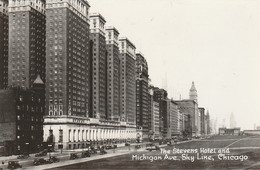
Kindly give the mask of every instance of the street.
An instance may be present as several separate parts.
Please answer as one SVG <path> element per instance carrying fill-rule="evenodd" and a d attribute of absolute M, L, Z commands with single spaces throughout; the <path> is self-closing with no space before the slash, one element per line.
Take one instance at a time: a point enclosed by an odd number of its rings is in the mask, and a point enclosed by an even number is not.
<path fill-rule="evenodd" d="M 135 145 L 137 144 L 132 144 L 132 146 L 122 146 L 115 149 L 113 149 L 107 150 L 107 154 L 102 155 L 101 156 L 99 152 L 96 154 L 91 154 L 91 157 L 83 158 L 81 158 L 81 155 L 82 151 L 86 150 L 86 148 L 84 149 L 66 150 L 61 153 L 60 149 L 59 151 L 48 153 L 46 156 L 38 157 L 33 156 L 36 154 L 31 154 L 29 158 L 25 159 L 17 159 L 17 156 L 7 157 L 0 157 L 1 162 L 5 163 L 0 165 L 0 168 L 7 169 L 7 165 L 8 161 L 18 161 L 22 165 L 22 169 L 36 169 L 36 170 L 49 168 L 62 166 L 64 165 L 73 164 L 81 162 L 103 158 L 120 155 L 129 153 L 129 151 L 135 151 Z M 35 158 L 44 158 L 46 161 L 49 157 L 50 156 L 55 156 L 59 158 L 60 162 L 57 163 L 47 164 L 36 166 L 32 165 Z M 73 153 L 77 153 L 79 157 L 78 159 L 74 160 L 70 160 L 70 154 Z"/>
<path fill-rule="evenodd" d="M 209 148 L 215 148 L 216 151 L 220 149 L 229 150 L 230 153 L 225 154 L 227 157 L 219 157 L 219 153 L 212 153 L 204 154 L 204 157 L 197 157 L 196 158 L 196 154 L 189 154 L 189 157 L 183 158 L 182 159 L 181 154 L 168 154 L 166 159 L 164 159 L 166 154 L 161 151 L 142 151 L 138 152 L 130 153 L 123 155 L 117 156 L 101 159 L 65 166 L 57 168 L 52 168 L 60 170 L 65 169 L 218 169 L 222 168 L 229 169 L 245 169 L 250 168 L 250 169 L 259 167 L 260 155 L 260 137 L 230 136 L 216 136 L 211 138 L 191 141 L 184 143 L 178 144 L 175 146 L 166 146 L 165 150 L 175 151 L 178 149 L 184 151 L 188 151 L 188 149 L 198 150 L 202 148 L 206 149 Z M 234 158 L 249 158 L 246 160 L 232 160 L 234 155 L 238 156 Z M 181 160 L 173 160 L 173 156 L 177 156 Z M 190 159 L 193 155 L 195 158 L 194 162 Z M 163 160 L 158 160 L 159 156 L 163 158 Z M 209 157 L 213 158 L 213 161 L 208 159 Z M 133 161 L 133 156 L 137 155 Z M 139 156 L 140 160 L 136 160 Z"/>
<path fill-rule="evenodd" d="M 115 149 L 109 149 L 107 154 L 102 155 L 98 154 L 94 154 L 90 157 L 73 160 L 69 160 L 70 153 L 81 153 L 82 150 L 68 151 L 63 151 L 63 153 L 57 152 L 50 154 L 57 156 L 61 162 L 37 166 L 33 166 L 33 161 L 35 157 L 33 155 L 27 159 L 18 161 L 24 167 L 21 169 L 48 169 L 52 170 L 73 169 L 177 169 L 217 169 L 224 168 L 235 169 L 240 168 L 245 169 L 249 168 L 251 169 L 260 167 L 260 137 L 234 136 L 213 136 L 213 137 L 202 139 L 192 139 L 194 140 L 180 142 L 173 146 L 161 145 L 160 150 L 147 151 L 144 143 L 140 149 L 136 149 L 134 145 L 130 147 L 122 147 Z M 4 169 L 8 168 L 6 163 L 0 167 Z M 46 159 L 50 156 L 49 155 L 42 157 Z M 11 160 L 17 160 L 16 158 Z"/>

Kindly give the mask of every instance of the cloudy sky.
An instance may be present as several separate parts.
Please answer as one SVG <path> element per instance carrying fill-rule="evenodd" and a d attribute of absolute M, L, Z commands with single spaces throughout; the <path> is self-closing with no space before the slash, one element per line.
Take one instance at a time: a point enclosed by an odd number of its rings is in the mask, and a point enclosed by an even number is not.
<path fill-rule="evenodd" d="M 119 31 L 121 36 L 128 37 L 144 55 L 148 62 L 150 77 L 153 85 L 167 89 L 169 93 L 169 97 L 175 99 L 184 98 L 188 98 L 188 94 L 192 81 L 194 81 L 199 95 L 199 106 L 204 107 L 209 110 L 212 117 L 217 117 L 220 124 L 226 119 L 226 124 L 229 125 L 229 117 L 232 112 L 234 114 L 237 124 L 244 129 L 253 129 L 255 124 L 260 126 L 260 105 L 258 101 L 260 94 L 260 6 L 260 0 L 153 0 L 88 0 L 91 6 L 90 12 L 99 12 L 104 16 L 109 26 L 115 26 Z"/>

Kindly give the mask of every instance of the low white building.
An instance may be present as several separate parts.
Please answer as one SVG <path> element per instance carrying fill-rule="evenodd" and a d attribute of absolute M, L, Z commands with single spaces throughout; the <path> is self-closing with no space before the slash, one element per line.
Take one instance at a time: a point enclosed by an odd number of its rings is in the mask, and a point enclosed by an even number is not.
<path fill-rule="evenodd" d="M 44 142 L 51 142 L 54 146 L 55 149 L 61 148 L 66 149 L 72 149 L 85 148 L 89 144 L 95 145 L 100 144 L 114 142 L 121 143 L 127 140 L 131 140 L 135 142 L 137 134 L 136 129 L 136 125 L 125 122 L 122 122 L 103 120 L 93 118 L 89 118 L 70 116 L 63 116 L 56 117 L 50 116 L 46 116 L 44 119 L 44 127 L 43 125 L 44 133 Z"/>

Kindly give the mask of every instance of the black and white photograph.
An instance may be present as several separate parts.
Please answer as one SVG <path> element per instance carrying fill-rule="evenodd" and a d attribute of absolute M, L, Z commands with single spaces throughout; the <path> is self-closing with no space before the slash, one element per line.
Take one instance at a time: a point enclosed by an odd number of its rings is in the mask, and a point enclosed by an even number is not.
<path fill-rule="evenodd" d="M 0 170 L 14 169 L 35 170 L 161 170 L 184 169 L 205 170 L 232 169 L 260 169 L 260 24 L 260 0 L 0 0 Z"/>

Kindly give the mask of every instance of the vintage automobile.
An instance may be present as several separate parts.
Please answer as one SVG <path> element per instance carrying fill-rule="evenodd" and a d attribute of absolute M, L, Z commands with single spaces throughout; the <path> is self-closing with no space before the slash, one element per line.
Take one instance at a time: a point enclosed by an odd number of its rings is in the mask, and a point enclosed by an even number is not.
<path fill-rule="evenodd" d="M 92 146 L 90 148 L 90 153 L 92 154 L 96 154 L 98 149 Z"/>
<path fill-rule="evenodd" d="M 107 151 L 104 151 L 106 150 L 102 148 L 100 151 L 100 155 L 107 154 Z"/>
<path fill-rule="evenodd" d="M 70 160 L 78 159 L 80 157 L 75 153 L 71 153 L 70 156 Z"/>
<path fill-rule="evenodd" d="M 33 165 L 41 165 L 51 163 L 49 160 L 45 160 L 44 158 L 36 158 L 35 160 L 34 158 Z"/>
<path fill-rule="evenodd" d="M 126 146 L 130 146 L 131 145 L 130 142 L 126 142 L 125 145 Z"/>
<path fill-rule="evenodd" d="M 47 149 L 44 150 L 40 152 L 35 154 L 35 157 L 40 157 L 48 155 L 47 154 Z"/>
<path fill-rule="evenodd" d="M 90 152 L 88 151 L 83 151 L 81 155 L 82 158 L 89 157 L 91 156 Z"/>
<path fill-rule="evenodd" d="M 26 159 L 30 157 L 29 154 L 21 154 L 23 155 L 19 155 L 18 154 L 17 159 Z"/>
<path fill-rule="evenodd" d="M 135 145 L 136 150 L 137 149 L 140 149 L 141 147 L 141 145 Z"/>
<path fill-rule="evenodd" d="M 160 149 L 159 145 L 156 145 L 152 143 L 146 145 L 146 150 L 150 151 L 155 150 L 160 150 Z"/>
<path fill-rule="evenodd" d="M 114 145 L 107 145 L 106 144 L 105 149 L 113 149 L 114 147 Z"/>
<path fill-rule="evenodd" d="M 105 148 L 106 149 L 113 149 L 117 148 L 117 145 L 115 144 L 108 144 L 110 145 L 106 145 Z"/>
<path fill-rule="evenodd" d="M 22 168 L 22 164 L 21 166 L 18 161 L 8 161 L 8 165 L 7 168 L 10 169 Z"/>
<path fill-rule="evenodd" d="M 60 161 L 59 158 L 56 157 L 56 156 L 52 156 L 49 158 L 49 162 L 52 163 L 59 162 Z"/>

